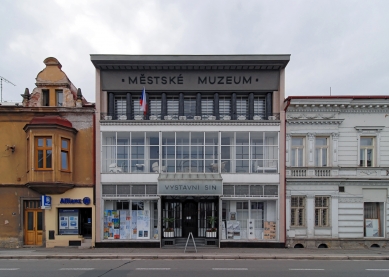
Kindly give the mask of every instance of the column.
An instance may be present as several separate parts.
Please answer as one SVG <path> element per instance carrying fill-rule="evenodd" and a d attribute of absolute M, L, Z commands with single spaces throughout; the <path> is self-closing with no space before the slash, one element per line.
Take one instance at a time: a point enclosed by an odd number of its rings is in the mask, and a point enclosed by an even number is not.
<path fill-rule="evenodd" d="M 184 93 L 180 92 L 179 95 L 179 112 L 178 116 L 183 116 L 184 114 Z"/>
<path fill-rule="evenodd" d="M 217 120 L 221 119 L 220 118 L 219 109 L 219 94 L 216 92 L 214 95 L 214 117 L 215 115 Z"/>
<path fill-rule="evenodd" d="M 267 93 L 266 96 L 266 108 L 265 119 L 268 119 L 268 116 L 272 116 L 273 112 L 272 107 L 272 93 Z"/>
<path fill-rule="evenodd" d="M 163 117 L 167 115 L 167 96 L 165 92 L 163 92 L 161 96 L 161 118 L 162 120 L 165 118 Z"/>
<path fill-rule="evenodd" d="M 202 115 L 201 112 L 201 94 L 199 91 L 196 95 L 196 116 L 200 116 Z"/>
<path fill-rule="evenodd" d="M 108 95 L 108 115 L 113 117 L 112 118 L 114 119 L 114 95 L 111 91 Z"/>
<path fill-rule="evenodd" d="M 248 119 L 251 120 L 253 119 L 254 113 L 254 93 L 249 93 L 248 102 Z"/>
<path fill-rule="evenodd" d="M 314 237 L 315 219 L 315 198 L 313 194 L 308 194 L 306 200 L 306 214 L 307 218 L 306 222 L 307 226 L 307 236 L 308 238 L 312 238 Z"/>
<path fill-rule="evenodd" d="M 237 96 L 235 92 L 233 92 L 231 96 L 231 118 L 232 120 L 236 120 L 237 118 Z"/>
<path fill-rule="evenodd" d="M 133 112 L 132 111 L 132 97 L 131 93 L 128 92 L 126 95 L 126 112 L 127 120 L 129 120 L 133 119 L 132 116 Z"/>
<path fill-rule="evenodd" d="M 338 238 L 339 236 L 338 213 L 339 214 L 338 209 L 339 211 L 339 196 L 337 195 L 332 195 L 331 198 L 331 206 L 329 207 L 331 212 L 331 219 L 330 223 L 332 227 L 332 231 L 331 232 L 332 238 Z"/>

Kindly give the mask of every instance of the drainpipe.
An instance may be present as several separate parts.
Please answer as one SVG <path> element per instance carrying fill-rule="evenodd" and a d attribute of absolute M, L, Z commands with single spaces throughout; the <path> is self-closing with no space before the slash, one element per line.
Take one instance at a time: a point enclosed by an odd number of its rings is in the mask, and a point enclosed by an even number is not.
<path fill-rule="evenodd" d="M 286 186 L 286 152 L 285 150 L 284 152 L 284 162 L 285 164 L 283 169 L 284 173 L 284 182 L 285 186 L 284 197 L 284 207 L 285 217 L 284 227 L 285 225 L 284 238 L 285 244 L 287 247 L 287 233 L 286 224 L 287 216 L 286 218 L 287 213 L 286 208 L 286 193 L 287 195 Z M 284 133 L 285 134 L 284 149 L 286 150 L 286 112 L 290 104 L 291 99 L 288 97 L 284 102 L 286 101 L 287 103 L 284 109 L 285 114 Z"/>

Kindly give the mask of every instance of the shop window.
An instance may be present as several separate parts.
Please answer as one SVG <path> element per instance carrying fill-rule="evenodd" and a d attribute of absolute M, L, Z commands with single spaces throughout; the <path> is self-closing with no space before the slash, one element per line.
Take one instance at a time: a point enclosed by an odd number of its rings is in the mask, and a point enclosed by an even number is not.
<path fill-rule="evenodd" d="M 63 106 L 63 91 L 61 90 L 57 90 L 55 91 L 56 93 L 56 106 Z"/>
<path fill-rule="evenodd" d="M 305 141 L 303 137 L 294 137 L 292 138 L 291 153 L 291 166 L 294 167 L 302 167 L 304 164 L 304 153 Z"/>
<path fill-rule="evenodd" d="M 61 170 L 68 171 L 70 170 L 70 140 L 68 139 L 62 138 L 61 141 Z"/>
<path fill-rule="evenodd" d="M 360 140 L 360 161 L 359 166 L 366 167 L 370 167 L 374 166 L 374 138 L 370 137 L 361 137 Z"/>
<path fill-rule="evenodd" d="M 306 200 L 304 196 L 292 196 L 291 199 L 291 226 L 294 227 L 301 227 L 305 226 L 305 210 Z"/>
<path fill-rule="evenodd" d="M 330 198 L 326 196 L 316 196 L 315 199 L 315 226 L 318 227 L 328 227 L 329 225 L 329 204 Z"/>
<path fill-rule="evenodd" d="M 385 220 L 384 203 L 380 202 L 365 202 L 364 205 L 364 227 L 365 225 L 364 236 L 367 237 L 383 237 L 384 224 Z"/>
<path fill-rule="evenodd" d="M 328 166 L 328 138 L 324 137 L 316 137 L 315 142 L 315 166 L 320 167 L 324 167 Z"/>
<path fill-rule="evenodd" d="M 158 214 L 156 211 L 157 207 L 155 199 L 151 201 L 135 200 L 122 201 L 116 200 L 104 200 L 104 228 L 103 239 L 125 240 L 132 239 L 138 240 L 145 239 L 158 239 L 158 231 L 156 223 L 158 219 Z"/>
<path fill-rule="evenodd" d="M 35 166 L 37 170 L 41 169 L 43 170 L 48 169 L 52 169 L 52 138 L 50 137 L 36 137 L 35 140 Z"/>
<path fill-rule="evenodd" d="M 79 210 L 77 209 L 60 209 L 58 210 L 59 222 L 59 235 L 75 235 L 79 234 Z"/>

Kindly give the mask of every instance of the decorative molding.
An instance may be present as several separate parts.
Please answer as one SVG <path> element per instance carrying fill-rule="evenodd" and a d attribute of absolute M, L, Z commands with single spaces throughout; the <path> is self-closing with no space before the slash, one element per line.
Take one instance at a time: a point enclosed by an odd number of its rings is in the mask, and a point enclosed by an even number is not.
<path fill-rule="evenodd" d="M 306 124 L 315 125 L 339 125 L 342 123 L 344 119 L 337 119 L 327 120 L 323 119 L 309 120 L 305 119 L 299 120 L 293 120 L 287 119 L 287 123 L 289 124 L 300 125 L 308 125 Z"/>
<path fill-rule="evenodd" d="M 368 176 L 372 175 L 376 176 L 378 173 L 378 171 L 376 170 L 358 170 L 359 174 L 361 175 L 365 174 L 363 175 L 368 175 Z"/>
<path fill-rule="evenodd" d="M 363 203 L 363 199 L 361 196 L 360 198 L 354 197 L 353 198 L 349 197 L 350 198 L 339 198 L 338 202 L 341 203 Z"/>
<path fill-rule="evenodd" d="M 240 122 L 232 121 L 214 121 L 210 122 L 202 121 L 201 122 L 195 121 L 191 122 L 187 120 L 188 121 L 180 120 L 182 121 L 174 120 L 170 120 L 166 121 L 164 120 L 156 121 L 138 120 L 142 122 L 130 121 L 110 121 L 108 122 L 100 121 L 100 126 L 159 126 L 164 126 L 168 125 L 173 126 L 280 126 L 280 121 L 264 122 L 258 122 L 238 121 Z"/>

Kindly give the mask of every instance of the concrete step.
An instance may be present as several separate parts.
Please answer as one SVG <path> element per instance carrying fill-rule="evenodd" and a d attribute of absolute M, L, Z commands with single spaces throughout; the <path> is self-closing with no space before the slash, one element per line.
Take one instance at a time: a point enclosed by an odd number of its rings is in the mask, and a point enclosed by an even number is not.
<path fill-rule="evenodd" d="M 88 249 L 92 247 L 92 239 L 88 239 L 84 238 L 83 239 L 81 243 L 81 246 L 77 247 L 80 249 Z"/>

